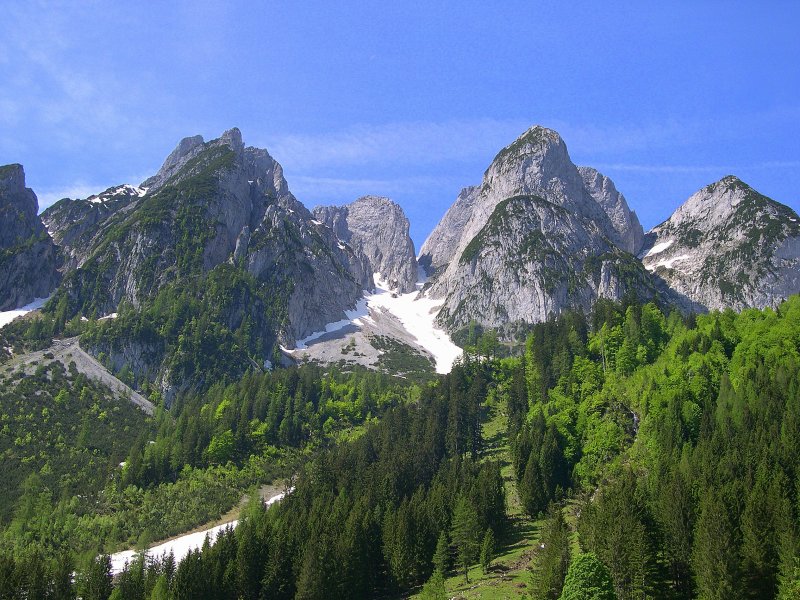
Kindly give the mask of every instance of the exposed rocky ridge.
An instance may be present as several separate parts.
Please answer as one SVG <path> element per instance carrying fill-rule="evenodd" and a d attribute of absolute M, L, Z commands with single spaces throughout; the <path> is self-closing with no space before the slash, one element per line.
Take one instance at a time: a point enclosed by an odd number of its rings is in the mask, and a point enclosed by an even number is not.
<path fill-rule="evenodd" d="M 760 194 L 734 176 L 728 176 L 696 192 L 664 222 L 648 232 L 641 254 L 644 265 L 675 289 L 706 309 L 760 307 L 773 306 L 790 295 L 800 292 L 800 220 L 792 209 Z"/>
<path fill-rule="evenodd" d="M 23 167 L 17 163 L 0 167 L 0 310 L 10 310 L 30 303 L 37 297 L 46 298 L 58 283 L 60 278 L 58 270 L 59 258 L 57 251 L 38 214 L 38 200 L 33 191 L 25 186 L 25 176 Z"/>
<path fill-rule="evenodd" d="M 460 232 L 447 231 L 459 223 L 457 219 L 440 222 L 429 237 L 431 244 L 426 240 L 420 260 L 423 264 L 439 265 L 452 264 L 452 258 L 457 258 L 488 221 L 496 206 L 504 200 L 515 196 L 534 195 L 594 221 L 612 242 L 620 244 L 619 236 L 608 216 L 585 187 L 583 179 L 570 158 L 565 143 L 555 131 L 539 126 L 533 126 L 511 144 L 500 151 L 484 174 L 482 183 L 476 191 L 461 194 L 459 198 L 464 206 L 471 206 L 471 213 Z M 437 239 L 448 240 L 458 240 L 458 244 L 435 243 Z"/>
<path fill-rule="evenodd" d="M 244 146 L 238 128 L 208 143 L 197 137 L 183 140 L 156 174 L 126 198 L 113 201 L 102 199 L 118 188 L 92 199 L 62 201 L 47 214 L 48 224 L 70 258 L 70 268 L 55 301 L 69 306 L 68 314 L 101 315 L 117 312 L 123 300 L 138 311 L 147 309 L 164 289 L 196 290 L 201 302 L 203 286 L 211 286 L 228 301 L 213 311 L 221 326 L 232 332 L 245 328 L 249 339 L 258 338 L 257 346 L 267 353 L 256 364 L 268 357 L 279 341 L 290 348 L 299 339 L 343 317 L 343 310 L 354 306 L 364 290 L 372 287 L 372 273 L 363 256 L 338 240 L 330 228 L 318 222 L 290 192 L 281 167 L 265 150 Z M 89 347 L 94 353 L 104 352 L 114 365 L 129 365 L 137 374 L 155 372 L 169 395 L 186 383 L 180 377 L 165 371 L 176 348 L 170 340 L 142 340 L 124 330 L 114 332 L 114 344 L 95 338 Z M 234 286 L 224 294 L 219 286 Z"/>
<path fill-rule="evenodd" d="M 62 271 L 66 272 L 81 266 L 86 259 L 94 244 L 94 240 L 102 236 L 105 222 L 119 210 L 129 210 L 145 193 L 146 189 L 125 184 L 109 188 L 103 192 L 84 199 L 63 198 L 42 212 L 41 218 L 56 245 L 61 248 L 64 259 Z"/>
<path fill-rule="evenodd" d="M 290 193 L 280 165 L 264 150 L 244 146 L 238 129 L 230 130 L 218 139 L 206 143 L 198 136 L 184 139 L 169 156 L 157 175 L 141 184 L 147 191 L 143 197 L 129 197 L 112 206 L 94 201 L 63 201 L 46 214 L 55 238 L 66 246 L 79 268 L 66 281 L 67 291 L 84 290 L 89 276 L 106 284 L 78 302 L 80 310 L 95 309 L 100 313 L 114 312 L 123 298 L 138 307 L 164 285 L 185 275 L 194 267 L 205 273 L 221 263 L 238 263 L 257 279 L 289 285 L 292 289 L 287 302 L 286 341 L 303 336 L 340 316 L 343 309 L 353 305 L 364 287 L 370 287 L 371 277 L 362 259 L 348 247 L 339 245 L 331 229 L 315 224 L 311 213 Z M 76 215 L 77 219 L 59 219 L 65 212 Z M 79 240 L 80 251 L 70 243 Z"/>
<path fill-rule="evenodd" d="M 387 198 L 375 196 L 364 196 L 345 206 L 334 206 L 316 207 L 313 211 L 314 217 L 332 229 L 339 239 L 353 247 L 356 251 L 364 254 L 373 272 L 379 272 L 384 280 L 395 290 L 402 293 L 414 291 L 418 278 L 416 257 L 413 243 L 409 235 L 409 222 L 401 207 Z"/>
<path fill-rule="evenodd" d="M 498 327 L 511 322 L 536 322 L 543 321 L 568 309 L 590 310 L 597 298 L 621 299 L 628 291 L 635 291 L 642 300 L 654 299 L 658 294 L 656 284 L 633 256 L 614 246 L 594 222 L 537 196 L 526 195 L 509 198 L 498 205 L 489 220 L 458 259 L 457 280 L 437 280 L 431 288 L 431 294 L 438 289 L 447 289 L 445 302 L 438 320 L 452 329 L 458 329 L 474 319 L 485 326 Z"/>
<path fill-rule="evenodd" d="M 420 262 L 434 274 L 425 292 L 433 297 L 445 298 L 439 321 L 454 330 L 474 319 L 485 325 L 496 326 L 502 322 L 518 320 L 537 323 L 570 308 L 589 308 L 597 297 L 618 299 L 628 292 L 634 292 L 644 299 L 656 297 L 658 284 L 626 250 L 636 246 L 642 228 L 608 178 L 586 171 L 582 174 L 571 161 L 565 143 L 555 131 L 536 126 L 528 130 L 513 143 L 500 151 L 485 173 L 481 187 L 465 189 L 423 246 Z"/>
<path fill-rule="evenodd" d="M 587 190 L 606 213 L 619 237 L 619 246 L 631 254 L 637 254 L 641 248 L 644 237 L 644 232 L 635 211 L 630 210 L 624 197 L 616 188 L 612 180 L 591 167 L 578 167 L 578 171 L 582 177 Z"/>
<path fill-rule="evenodd" d="M 455 201 L 425 241 L 420 251 L 419 263 L 430 276 L 441 268 L 447 266 L 451 259 L 453 251 L 457 247 L 472 216 L 474 204 L 482 189 L 478 186 L 470 186 L 462 189 Z"/>

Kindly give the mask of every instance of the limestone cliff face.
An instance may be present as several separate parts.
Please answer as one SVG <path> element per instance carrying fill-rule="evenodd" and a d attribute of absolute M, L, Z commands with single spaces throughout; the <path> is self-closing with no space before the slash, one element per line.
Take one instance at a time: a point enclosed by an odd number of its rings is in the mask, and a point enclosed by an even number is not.
<path fill-rule="evenodd" d="M 106 221 L 118 211 L 130 210 L 138 199 L 146 193 L 145 189 L 125 184 L 112 187 L 100 193 L 84 199 L 63 198 L 46 209 L 41 216 L 44 225 L 51 234 L 56 245 L 61 248 L 64 258 L 62 270 L 66 272 L 81 266 L 88 257 L 95 243 L 104 234 Z"/>
<path fill-rule="evenodd" d="M 86 314 L 114 312 L 123 298 L 137 308 L 148 302 L 163 286 L 228 263 L 239 265 L 251 275 L 280 291 L 285 297 L 285 318 L 277 335 L 288 344 L 342 317 L 344 309 L 352 307 L 365 289 L 371 286 L 371 274 L 361 255 L 339 243 L 331 229 L 317 224 L 308 210 L 290 192 L 281 167 L 266 150 L 244 146 L 239 129 L 233 129 L 207 143 L 198 136 L 184 139 L 165 161 L 158 174 L 150 178 L 112 205 L 108 200 L 109 192 L 82 201 L 63 201 L 45 216 L 56 240 L 63 244 L 75 269 L 67 275 L 64 288 L 77 310 Z"/>
<path fill-rule="evenodd" d="M 800 292 L 800 222 L 797 214 L 788 207 L 762 195 L 734 176 L 729 176 L 698 191 L 676 210 L 669 219 L 648 232 L 641 253 L 644 266 L 702 308 L 713 309 L 774 306 L 789 295 Z"/>
<path fill-rule="evenodd" d="M 23 167 L 17 163 L 0 167 L 0 310 L 9 310 L 28 304 L 36 298 L 47 297 L 58 283 L 60 278 L 58 270 L 59 258 L 57 251 L 38 214 L 38 201 L 32 190 L 25 187 L 25 176 Z"/>
<path fill-rule="evenodd" d="M 402 209 L 388 198 L 373 196 L 365 196 L 345 206 L 331 206 L 314 208 L 313 215 L 321 222 L 331 228 L 340 240 L 365 256 L 371 270 L 380 273 L 382 277 L 395 290 L 401 293 L 414 291 L 418 277 L 416 259 L 413 243 L 409 235 L 409 222 Z"/>
<path fill-rule="evenodd" d="M 434 274 L 425 291 L 428 295 L 445 300 L 438 319 L 453 330 L 474 320 L 491 327 L 513 321 L 540 322 L 569 308 L 589 309 L 598 297 L 617 299 L 632 290 L 644 299 L 657 296 L 657 283 L 626 249 L 636 247 L 642 229 L 609 179 L 586 171 L 583 175 L 570 159 L 565 143 L 555 131 L 535 126 L 499 153 L 485 173 L 481 186 L 465 190 L 422 247 L 420 262 Z"/>
<path fill-rule="evenodd" d="M 582 178 L 586 189 L 606 213 L 611 221 L 612 225 L 618 236 L 619 246 L 624 250 L 634 255 L 638 253 L 641 248 L 644 237 L 644 232 L 635 212 L 630 209 L 624 197 L 616 188 L 612 180 L 590 167 L 577 167 Z"/>
<path fill-rule="evenodd" d="M 470 186 L 462 189 L 455 202 L 447 211 L 439 223 L 424 242 L 420 252 L 419 261 L 420 265 L 425 268 L 428 275 L 432 275 L 438 270 L 448 265 L 452 258 L 454 251 L 460 243 L 464 231 L 472 218 L 474 205 L 480 194 L 481 186 Z"/>

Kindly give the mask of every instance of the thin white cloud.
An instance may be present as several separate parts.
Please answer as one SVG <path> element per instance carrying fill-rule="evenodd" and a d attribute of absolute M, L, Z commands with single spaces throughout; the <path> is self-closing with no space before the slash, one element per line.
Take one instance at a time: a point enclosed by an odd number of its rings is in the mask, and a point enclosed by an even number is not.
<path fill-rule="evenodd" d="M 749 165 L 742 165 L 738 166 L 730 165 L 657 165 L 622 163 L 603 163 L 591 165 L 599 170 L 620 171 L 650 173 L 699 173 L 734 172 L 752 169 L 793 169 L 800 168 L 800 161 L 768 161 Z"/>
<path fill-rule="evenodd" d="M 266 145 L 272 154 L 283 164 L 300 171 L 323 166 L 356 166 L 372 164 L 434 164 L 451 161 L 460 161 L 489 156 L 510 142 L 531 125 L 525 121 L 519 120 L 476 119 L 472 120 L 452 120 L 440 122 L 421 121 L 392 123 L 381 125 L 359 125 L 344 130 L 320 133 L 277 135 L 266 138 Z"/>
<path fill-rule="evenodd" d="M 290 190 L 300 199 L 309 199 L 314 202 L 325 202 L 350 201 L 360 196 L 365 195 L 395 196 L 417 190 L 451 186 L 455 188 L 456 184 L 450 178 L 418 176 L 389 179 L 335 178 L 300 175 L 289 177 Z"/>

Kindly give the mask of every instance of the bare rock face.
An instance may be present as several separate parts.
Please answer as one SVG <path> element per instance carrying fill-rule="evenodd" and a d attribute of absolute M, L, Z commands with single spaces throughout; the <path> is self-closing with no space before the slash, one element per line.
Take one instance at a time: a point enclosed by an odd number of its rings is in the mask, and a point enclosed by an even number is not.
<path fill-rule="evenodd" d="M 65 296 L 70 314 L 103 315 L 116 312 L 123 301 L 138 311 L 150 310 L 163 290 L 199 289 L 197 301 L 203 300 L 201 281 L 214 286 L 214 297 L 222 299 L 222 305 L 213 307 L 212 320 L 227 331 L 247 330 L 268 357 L 280 343 L 286 346 L 344 317 L 344 310 L 353 308 L 365 289 L 372 288 L 372 273 L 364 256 L 339 240 L 330 228 L 318 222 L 290 192 L 280 164 L 263 149 L 244 146 L 239 129 L 233 129 L 206 143 L 199 136 L 184 139 L 165 161 L 158 174 L 137 187 L 119 186 L 85 200 L 62 200 L 45 214 L 48 225 L 69 259 L 58 299 Z M 156 374 L 167 398 L 192 383 L 169 372 L 173 341 L 138 339 L 135 333 L 125 331 L 111 343 L 98 342 L 95 351 L 102 351 L 117 365 L 127 364 L 142 373 Z"/>
<path fill-rule="evenodd" d="M 453 252 L 461 240 L 464 231 L 472 217 L 474 204 L 482 189 L 478 186 L 470 186 L 462 189 L 456 200 L 423 244 L 420 252 L 419 263 L 426 271 L 429 276 L 441 268 L 447 266 L 452 258 Z"/>
<path fill-rule="evenodd" d="M 28 304 L 36 298 L 47 297 L 60 280 L 58 269 L 59 259 L 57 251 L 38 214 L 38 200 L 32 190 L 25 187 L 25 174 L 22 166 L 17 163 L 0 167 L 0 310 L 9 310 Z"/>
<path fill-rule="evenodd" d="M 608 215 L 614 229 L 618 233 L 619 245 L 623 250 L 635 255 L 639 253 L 644 239 L 644 232 L 635 212 L 630 210 L 624 197 L 616 188 L 612 180 L 590 167 L 578 167 L 578 171 L 583 179 L 586 188 L 595 200 Z"/>
<path fill-rule="evenodd" d="M 103 234 L 103 224 L 118 211 L 130 210 L 141 197 L 146 193 L 146 189 L 124 184 L 113 187 L 84 199 L 76 199 L 64 198 L 47 208 L 41 215 L 42 222 L 51 234 L 54 242 L 62 251 L 64 258 L 61 271 L 67 272 L 80 266 L 88 257 L 88 253 L 93 246 L 94 240 Z"/>
<path fill-rule="evenodd" d="M 702 308 L 713 309 L 774 306 L 790 295 L 800 292 L 800 219 L 792 209 L 760 194 L 735 176 L 728 176 L 696 192 L 664 222 L 648 232 L 640 255 L 645 267 Z"/>
<path fill-rule="evenodd" d="M 420 261 L 433 274 L 425 293 L 445 300 L 438 321 L 453 330 L 474 320 L 491 327 L 515 321 L 540 322 L 571 308 L 589 309 L 598 297 L 618 299 L 631 290 L 644 300 L 658 295 L 656 282 L 626 249 L 636 246 L 636 219 L 627 210 L 627 204 L 605 177 L 588 188 L 584 177 L 570 159 L 565 143 L 556 132 L 539 126 L 530 129 L 498 154 L 485 173 L 481 186 L 465 189 L 423 246 Z"/>
<path fill-rule="evenodd" d="M 413 243 L 409 235 L 409 222 L 401 207 L 387 198 L 375 196 L 365 196 L 349 204 L 341 207 L 331 206 L 314 208 L 313 215 L 321 222 L 331 228 L 340 240 L 365 256 L 371 270 L 381 274 L 382 278 L 395 290 L 401 293 L 407 293 L 414 290 L 418 279 L 417 266 Z"/>

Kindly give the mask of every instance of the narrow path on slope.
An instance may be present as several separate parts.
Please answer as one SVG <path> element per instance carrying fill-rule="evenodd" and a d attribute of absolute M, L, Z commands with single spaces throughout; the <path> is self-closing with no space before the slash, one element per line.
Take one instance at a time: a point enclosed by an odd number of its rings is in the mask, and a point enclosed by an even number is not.
<path fill-rule="evenodd" d="M 148 400 L 112 374 L 100 363 L 93 357 L 80 348 L 77 337 L 53 340 L 53 345 L 46 349 L 13 357 L 5 366 L 12 369 L 23 368 L 26 374 L 33 374 L 37 366 L 56 361 L 61 362 L 66 369 L 70 363 L 74 361 L 78 371 L 90 378 L 107 386 L 115 395 L 119 399 L 132 402 L 147 414 L 152 415 L 156 407 Z"/>

